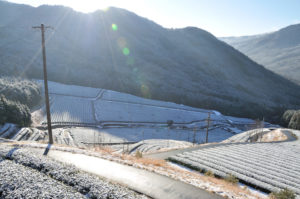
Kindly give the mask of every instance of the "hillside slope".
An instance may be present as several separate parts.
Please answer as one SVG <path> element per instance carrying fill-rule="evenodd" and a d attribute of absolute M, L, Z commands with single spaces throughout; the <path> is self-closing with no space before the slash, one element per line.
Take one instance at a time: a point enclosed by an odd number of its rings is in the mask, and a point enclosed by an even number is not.
<path fill-rule="evenodd" d="M 252 36 L 237 37 L 233 37 L 221 38 L 221 39 L 247 55 L 254 60 L 263 65 L 267 68 L 279 74 L 300 84 L 300 24 L 295 24 L 297 25 L 292 25 L 272 33 Z"/>
<path fill-rule="evenodd" d="M 48 29 L 46 33 L 47 41 L 47 61 L 50 80 L 66 83 L 109 89 L 129 93 L 143 97 L 168 101 L 204 108 L 212 108 L 231 115 L 255 118 L 273 114 L 277 108 L 294 108 L 300 106 L 300 98 L 299 87 L 257 64 L 230 46 L 222 42 L 206 31 L 196 28 L 190 27 L 182 29 L 166 29 L 148 20 L 125 10 L 111 7 L 108 11 L 98 11 L 88 14 L 76 12 L 69 8 L 58 6 L 41 6 L 37 8 L 0 1 L 0 52 L 0 73 L 9 75 L 15 74 L 38 78 L 42 78 L 42 61 L 40 51 L 40 31 L 31 29 L 33 25 L 38 25 L 42 23 L 53 26 L 54 30 Z"/>

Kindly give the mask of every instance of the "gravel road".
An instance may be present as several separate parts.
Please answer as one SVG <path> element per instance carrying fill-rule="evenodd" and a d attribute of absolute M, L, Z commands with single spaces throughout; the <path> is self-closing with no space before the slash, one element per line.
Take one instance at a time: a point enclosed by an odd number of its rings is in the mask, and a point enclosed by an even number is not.
<path fill-rule="evenodd" d="M 137 193 L 123 186 L 109 182 L 87 173 L 78 170 L 74 167 L 69 165 L 63 164 L 41 155 L 34 154 L 28 149 L 23 149 L 13 148 L 8 146 L 0 145 L 0 198 L 96 198 L 129 198 L 148 198 L 145 196 Z"/>

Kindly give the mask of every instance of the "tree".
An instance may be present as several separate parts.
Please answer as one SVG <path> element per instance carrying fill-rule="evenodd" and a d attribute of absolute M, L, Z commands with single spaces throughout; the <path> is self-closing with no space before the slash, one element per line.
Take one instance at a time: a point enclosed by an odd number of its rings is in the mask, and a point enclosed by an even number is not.
<path fill-rule="evenodd" d="M 3 124 L 7 122 L 17 124 L 21 126 L 27 126 L 31 124 L 31 116 L 30 111 L 27 105 L 22 104 L 18 102 L 8 100 L 4 95 L 0 95 L 0 123 Z"/>
<path fill-rule="evenodd" d="M 294 129 L 300 130 L 300 110 L 297 111 L 296 110 L 290 120 L 288 127 Z"/>

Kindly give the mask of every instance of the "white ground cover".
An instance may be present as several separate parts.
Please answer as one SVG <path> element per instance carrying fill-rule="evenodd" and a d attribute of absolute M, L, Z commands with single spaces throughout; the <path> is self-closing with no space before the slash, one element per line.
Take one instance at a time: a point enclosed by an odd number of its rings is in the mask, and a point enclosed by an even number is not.
<path fill-rule="evenodd" d="M 173 164 L 169 164 L 165 167 L 158 166 L 154 164 L 144 164 L 135 160 L 132 156 L 121 156 L 117 154 L 113 154 L 102 151 L 96 152 L 74 148 L 67 147 L 51 146 L 51 150 L 55 150 L 62 151 L 79 154 L 83 154 L 95 157 L 97 157 L 112 161 L 131 166 L 138 168 L 147 170 L 153 172 L 181 181 L 222 196 L 226 198 L 237 199 L 258 199 L 265 198 L 252 193 L 246 190 L 242 191 L 240 189 L 234 190 L 229 189 L 226 183 L 219 184 L 219 182 L 210 181 L 206 177 L 202 175 L 197 172 L 194 172 L 186 168 L 181 167 Z M 27 144 L 20 144 L 19 147 L 24 147 L 45 149 L 48 146 L 45 144 L 29 143 Z"/>
<path fill-rule="evenodd" d="M 134 154 L 138 151 L 144 154 L 147 153 L 159 152 L 164 151 L 178 149 L 191 147 L 194 145 L 193 144 L 189 142 L 172 140 L 156 139 L 151 139 L 149 140 L 144 140 L 137 143 L 126 146 L 119 146 L 121 145 L 115 146 L 111 146 L 112 149 L 116 150 L 121 153 L 124 152 L 126 152 L 130 154 Z"/>
<path fill-rule="evenodd" d="M 137 198 L 148 198 L 129 189 L 124 186 L 119 185 L 97 177 L 88 173 L 80 171 L 71 165 L 61 163 L 41 154 L 37 154 L 29 149 L 17 148 L 5 145 L 0 145 L 0 198 L 12 198 L 16 199 L 20 198 L 93 198 L 97 199 L 108 198 L 126 198 L 130 199 Z"/>
<path fill-rule="evenodd" d="M 170 159 L 181 164 L 198 169 L 210 170 L 217 175 L 223 177 L 229 174 L 231 174 L 243 181 L 268 190 L 271 191 L 277 191 L 280 189 L 287 188 L 300 195 L 300 148 L 300 140 L 295 141 L 276 143 L 251 143 L 229 144 L 223 144 L 204 148 L 190 152 L 186 152 L 172 157 Z M 300 131 L 293 131 L 295 134 L 300 135 Z"/>
<path fill-rule="evenodd" d="M 154 128 L 147 127 L 125 128 L 109 128 L 105 129 L 89 128 L 83 128 L 77 127 L 75 128 L 71 128 L 69 129 L 72 135 L 75 140 L 81 140 L 84 142 L 91 143 L 96 142 L 100 143 L 115 142 L 139 142 L 143 140 L 156 139 L 176 140 L 181 141 L 194 142 L 194 131 L 190 130 L 174 129 L 170 129 L 166 127 L 158 127 Z M 232 134 L 223 129 L 220 128 L 209 131 L 208 142 L 218 142 L 228 138 L 233 135 Z M 195 143 L 201 143 L 205 142 L 206 133 L 205 129 L 200 131 L 195 131 Z"/>
<path fill-rule="evenodd" d="M 252 138 L 258 134 L 266 133 L 271 131 L 270 129 L 266 128 L 256 128 L 258 129 L 254 129 L 247 131 L 244 132 L 231 137 L 229 139 L 222 141 L 225 143 L 243 142 L 251 142 Z"/>
<path fill-rule="evenodd" d="M 171 102 L 167 102 L 155 100 L 147 99 L 124 93 L 122 93 L 114 91 L 109 90 L 105 90 L 105 91 L 102 96 L 101 100 L 113 101 L 126 102 L 136 104 L 150 105 L 154 106 L 163 107 L 175 108 L 183 110 L 190 110 L 207 113 L 210 111 L 208 110 L 196 108 L 191 107 L 180 104 L 178 104 Z"/>
<path fill-rule="evenodd" d="M 51 121 L 54 123 L 95 123 L 95 121 L 93 115 L 93 110 L 91 100 L 77 97 L 52 95 L 51 98 L 52 103 L 51 104 L 50 108 L 51 112 Z M 46 124 L 47 120 L 45 115 L 42 124 Z"/>
<path fill-rule="evenodd" d="M 87 87 L 71 85 L 68 85 L 50 81 L 48 81 L 48 90 L 50 94 L 55 94 L 69 96 L 81 97 L 90 98 L 95 98 L 100 93 L 102 89 Z M 43 80 L 37 80 L 38 83 L 42 86 L 43 86 Z"/>
<path fill-rule="evenodd" d="M 207 113 L 191 111 L 183 110 L 176 109 L 150 105 L 139 104 L 135 104 L 124 102 L 109 101 L 97 100 L 95 103 L 95 107 L 96 117 L 98 121 L 119 121 L 124 122 L 129 121 L 140 122 L 167 123 L 167 120 L 172 120 L 176 123 L 186 123 L 199 120 L 205 120 L 207 117 Z"/>
<path fill-rule="evenodd" d="M 273 130 L 273 128 L 256 128 L 258 129 L 254 129 L 247 131 L 243 132 L 229 138 L 221 142 L 224 143 L 230 143 L 249 142 L 272 142 L 277 141 L 294 140 L 295 138 L 290 134 L 289 130 L 280 128 Z"/>
<path fill-rule="evenodd" d="M 147 139 L 169 139 L 192 142 L 201 143 L 205 142 L 205 134 L 207 123 L 208 112 L 211 112 L 211 117 L 208 142 L 219 142 L 241 132 L 241 126 L 251 125 L 255 122 L 249 119 L 224 116 L 216 111 L 199 109 L 169 102 L 146 99 L 123 93 L 107 90 L 62 84 L 53 82 L 49 82 L 49 86 L 51 101 L 50 106 L 52 123 L 57 127 L 66 126 L 85 126 L 102 127 L 96 131 L 83 130 L 82 132 L 75 129 L 70 130 L 70 134 L 74 139 L 76 145 L 82 142 L 90 143 L 111 142 L 137 142 Z M 36 120 L 37 125 L 46 126 L 46 121 L 45 106 L 43 106 L 36 117 L 41 118 Z M 173 120 L 174 124 L 170 130 L 167 126 L 167 120 Z M 58 143 L 64 143 L 64 141 L 58 133 Z M 193 129 L 196 129 L 195 139 Z"/>

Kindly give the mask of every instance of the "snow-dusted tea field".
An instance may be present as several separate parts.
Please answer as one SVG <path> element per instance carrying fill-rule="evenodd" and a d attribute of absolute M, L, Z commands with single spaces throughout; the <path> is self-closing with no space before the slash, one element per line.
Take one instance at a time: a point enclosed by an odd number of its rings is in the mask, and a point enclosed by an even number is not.
<path fill-rule="evenodd" d="M 287 188 L 300 195 L 300 140 L 295 141 L 264 143 L 243 143 L 221 144 L 205 147 L 194 151 L 181 153 L 171 157 L 170 160 L 197 170 L 211 171 L 218 176 L 225 177 L 230 174 L 235 176 L 245 182 L 270 191 L 277 191 L 280 189 Z M 299 138 L 300 135 L 300 131 L 293 131 Z"/>
<path fill-rule="evenodd" d="M 58 143 L 75 145 L 86 144 L 139 142 L 143 140 L 156 139 L 162 139 L 184 141 L 197 143 L 201 143 L 205 142 L 208 115 L 210 114 L 210 121 L 208 142 L 220 142 L 234 135 L 250 128 L 255 122 L 250 119 L 225 116 L 216 111 L 196 108 L 174 103 L 147 99 L 127 94 L 109 90 L 62 84 L 54 82 L 49 82 L 51 118 L 55 140 Z M 40 109 L 36 110 L 33 114 L 35 127 L 40 128 L 40 132 L 35 129 L 24 129 L 9 137 L 19 140 L 33 140 L 37 141 L 48 137 L 41 132 L 45 128 L 47 123 L 44 104 Z M 42 81 L 37 80 L 42 85 Z"/>

